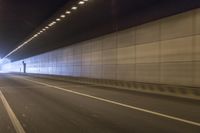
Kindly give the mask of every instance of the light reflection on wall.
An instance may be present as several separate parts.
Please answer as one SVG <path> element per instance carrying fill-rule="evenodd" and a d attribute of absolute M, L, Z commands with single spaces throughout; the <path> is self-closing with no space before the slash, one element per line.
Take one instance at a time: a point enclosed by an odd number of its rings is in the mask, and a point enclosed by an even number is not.
<path fill-rule="evenodd" d="M 0 73 L 4 73 L 9 72 L 11 66 L 10 61 L 11 63 L 10 59 L 6 58 L 2 59 L 0 59 Z M 5 64 L 6 64 L 6 65 L 5 66 Z"/>

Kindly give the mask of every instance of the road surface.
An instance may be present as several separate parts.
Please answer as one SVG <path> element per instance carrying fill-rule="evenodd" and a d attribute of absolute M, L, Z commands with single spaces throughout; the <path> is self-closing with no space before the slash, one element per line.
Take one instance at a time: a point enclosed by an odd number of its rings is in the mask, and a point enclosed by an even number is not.
<path fill-rule="evenodd" d="M 127 91 L 116 90 L 111 88 L 99 87 L 92 85 L 87 85 L 63 81 L 38 78 L 34 77 L 11 74 L 0 74 L 0 133 L 200 133 L 200 102 L 164 96 Z"/>

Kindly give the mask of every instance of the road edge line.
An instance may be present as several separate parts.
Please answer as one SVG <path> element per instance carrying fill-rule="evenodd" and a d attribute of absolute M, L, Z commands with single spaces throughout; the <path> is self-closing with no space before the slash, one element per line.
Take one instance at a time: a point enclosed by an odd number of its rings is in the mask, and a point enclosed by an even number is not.
<path fill-rule="evenodd" d="M 0 91 L 0 97 L 4 106 L 6 111 L 7 111 L 9 117 L 14 127 L 16 132 L 19 133 L 26 133 L 22 126 L 20 122 L 11 108 L 3 94 L 1 90 Z"/>

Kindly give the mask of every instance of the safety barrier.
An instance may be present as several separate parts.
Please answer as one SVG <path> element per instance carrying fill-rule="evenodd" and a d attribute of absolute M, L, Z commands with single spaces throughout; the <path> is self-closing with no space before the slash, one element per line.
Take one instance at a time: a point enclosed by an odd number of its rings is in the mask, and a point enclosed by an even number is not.
<path fill-rule="evenodd" d="M 128 90 L 141 92 L 148 93 L 163 95 L 176 97 L 193 99 L 198 100 L 200 100 L 200 88 L 194 87 L 185 86 L 171 85 L 160 84 L 146 83 L 130 81 L 111 80 L 109 79 L 98 79 L 79 77 L 61 76 L 53 75 L 35 74 L 27 74 L 25 75 L 30 75 L 34 77 L 45 78 L 49 79 L 66 81 L 70 82 L 86 84 L 90 84 L 98 86 L 109 87 L 115 88 L 118 89 Z"/>

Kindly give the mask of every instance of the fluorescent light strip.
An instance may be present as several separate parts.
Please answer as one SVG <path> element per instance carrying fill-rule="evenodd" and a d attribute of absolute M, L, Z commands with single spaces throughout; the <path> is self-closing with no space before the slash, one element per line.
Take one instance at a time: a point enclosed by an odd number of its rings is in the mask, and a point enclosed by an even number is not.
<path fill-rule="evenodd" d="M 61 21 L 61 19 L 59 18 L 57 18 L 56 21 Z"/>
<path fill-rule="evenodd" d="M 64 13 L 68 14 L 71 14 L 71 11 L 67 11 Z"/>
<path fill-rule="evenodd" d="M 83 1 L 78 1 L 80 2 L 77 4 L 82 5 L 86 2 Z"/>
<path fill-rule="evenodd" d="M 51 27 L 56 24 L 56 21 L 61 21 L 61 18 L 65 18 L 67 16 L 63 14 L 61 14 L 59 18 L 55 19 L 57 20 L 50 23 L 37 33 L 33 35 L 33 36 L 23 43 L 9 53 L 3 58 L 6 58 L 15 52 L 19 49 L 23 47 L 23 46 L 27 44 L 37 37 L 45 31 Z M 82 5 L 86 3 L 84 2 L 88 2 L 90 0 L 82 0 L 78 2 L 78 5 Z M 73 6 L 72 5 L 71 10 L 77 10 L 78 8 L 78 6 Z M 66 10 L 65 13 L 65 14 L 69 14 L 67 15 L 71 14 L 71 11 L 70 10 Z"/>
<path fill-rule="evenodd" d="M 59 17 L 64 18 L 66 17 L 66 15 L 62 15 Z"/>
<path fill-rule="evenodd" d="M 78 8 L 77 6 L 74 6 L 70 9 L 75 10 L 79 9 Z"/>

